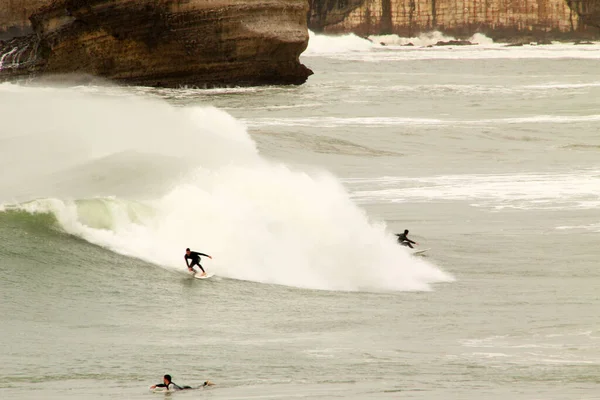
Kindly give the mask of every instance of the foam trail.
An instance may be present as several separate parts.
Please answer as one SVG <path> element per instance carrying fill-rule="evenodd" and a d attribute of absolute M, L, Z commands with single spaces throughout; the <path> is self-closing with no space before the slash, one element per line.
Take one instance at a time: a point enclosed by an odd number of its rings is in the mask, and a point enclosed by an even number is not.
<path fill-rule="evenodd" d="M 368 126 L 372 127 L 381 126 L 422 126 L 426 125 L 455 126 L 503 125 L 520 124 L 539 124 L 543 123 L 554 124 L 564 124 L 600 121 L 600 114 L 594 114 L 592 115 L 578 115 L 572 116 L 550 115 L 539 115 L 523 117 L 488 119 L 466 120 L 447 120 L 428 118 L 381 117 L 348 117 L 344 118 L 336 117 L 275 118 L 257 118 L 246 121 L 247 125 L 252 127 L 271 126 L 307 126 L 322 127 L 355 126 Z M 446 90 L 451 87 L 443 86 Z"/>
<path fill-rule="evenodd" d="M 347 184 L 354 187 L 353 197 L 360 203 L 390 203 L 410 201 L 453 200 L 467 200 L 476 201 L 478 206 L 491 207 L 498 209 L 508 208 L 519 209 L 596 209 L 600 204 L 600 195 L 597 189 L 600 185 L 600 172 L 593 170 L 582 170 L 565 173 L 545 173 L 490 175 L 451 175 L 414 178 L 396 177 L 387 177 L 364 179 L 348 179 Z"/>
<path fill-rule="evenodd" d="M 451 281 L 452 277 L 431 264 L 414 258 L 396 244 L 384 225 L 371 222 L 363 211 L 354 204 L 339 181 L 326 172 L 310 174 L 266 161 L 259 156 L 253 142 L 242 125 L 226 113 L 210 107 L 175 108 L 161 101 L 135 98 L 101 96 L 69 90 L 28 89 L 8 88 L 12 102 L 5 101 L 7 95 L 0 86 L 0 100 L 6 104 L 4 118 L 7 135 L 0 138 L 11 143 L 10 151 L 23 151 L 33 138 L 51 143 L 54 150 L 42 151 L 39 161 L 15 157 L 10 161 L 19 178 L 26 176 L 34 182 L 47 181 L 45 186 L 53 186 L 54 180 L 69 181 L 77 174 L 78 189 L 77 196 L 67 194 L 56 198 L 35 200 L 5 207 L 54 214 L 65 231 L 117 252 L 149 261 L 158 265 L 184 271 L 183 250 L 189 247 L 215 256 L 204 265 L 221 276 L 308 288 L 335 290 L 428 290 L 432 282 Z M 171 187 L 157 195 L 148 196 L 148 186 L 137 184 L 141 172 L 155 176 L 172 162 L 179 163 L 181 173 L 171 178 Z M 102 189 L 107 193 L 119 186 L 134 187 L 139 193 L 131 197 L 88 197 L 99 189 L 94 175 L 116 161 L 120 161 L 112 173 L 104 176 Z M 20 108 L 35 110 L 36 119 L 31 122 L 21 119 Z M 64 165 L 49 176 L 39 165 L 52 165 L 53 160 Z M 130 167 L 129 160 L 136 166 L 151 165 L 130 175 L 121 172 Z M 16 187 L 0 182 L 0 192 Z M 0 146 L 0 159 L 7 155 Z M 98 170 L 98 157 L 105 161 Z"/>
<path fill-rule="evenodd" d="M 423 33 L 416 37 L 401 37 L 395 34 L 385 35 L 373 35 L 369 36 L 369 39 L 376 43 L 379 43 L 390 46 L 405 46 L 411 44 L 418 47 L 425 47 L 434 45 L 441 41 L 445 42 L 453 40 L 456 40 L 456 37 L 448 36 L 438 31 L 433 31 L 431 32 Z M 472 39 L 476 38 L 481 40 L 485 35 L 474 37 L 470 39 L 473 43 L 480 43 L 477 41 L 472 41 Z M 490 39 L 486 40 L 488 44 Z"/>

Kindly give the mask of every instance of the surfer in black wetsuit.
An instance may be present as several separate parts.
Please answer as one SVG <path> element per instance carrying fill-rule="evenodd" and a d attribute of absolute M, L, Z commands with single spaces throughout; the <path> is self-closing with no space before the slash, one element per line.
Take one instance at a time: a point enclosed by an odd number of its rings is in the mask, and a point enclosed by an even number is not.
<path fill-rule="evenodd" d="M 164 383 L 160 384 L 153 385 L 149 388 L 154 389 L 160 387 L 164 387 L 168 390 L 178 390 L 191 389 L 191 387 L 189 386 L 180 386 L 172 382 L 171 377 L 169 374 L 163 376 L 163 382 Z"/>
<path fill-rule="evenodd" d="M 180 386 L 172 382 L 171 377 L 172 376 L 168 375 L 164 375 L 162 384 L 151 385 L 150 389 L 160 388 L 164 387 L 167 391 L 171 390 L 176 391 L 181 390 L 192 389 L 192 387 L 188 386 Z M 202 386 L 212 386 L 213 384 L 209 381 L 205 381 Z"/>
<path fill-rule="evenodd" d="M 196 264 L 202 271 L 203 275 L 207 274 L 206 273 L 202 266 L 200 264 L 200 256 L 210 257 L 208 258 L 212 259 L 212 257 L 206 254 L 191 251 L 190 248 L 187 248 L 186 251 L 184 258 L 190 272 L 196 272 L 193 268 Z M 191 263 L 188 262 L 188 260 L 191 260 Z"/>
<path fill-rule="evenodd" d="M 395 235 L 398 236 L 398 243 L 403 244 L 401 245 L 407 246 L 411 248 L 415 248 L 411 245 L 413 244 L 417 244 L 418 245 L 419 244 L 409 239 L 408 238 L 407 236 L 409 232 L 409 230 L 405 230 L 404 233 Z"/>

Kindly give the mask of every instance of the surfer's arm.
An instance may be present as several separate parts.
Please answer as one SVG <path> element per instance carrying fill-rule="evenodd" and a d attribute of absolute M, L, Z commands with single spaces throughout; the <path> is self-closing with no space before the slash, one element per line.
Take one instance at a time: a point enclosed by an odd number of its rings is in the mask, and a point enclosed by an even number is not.
<path fill-rule="evenodd" d="M 210 255 L 202 253 L 197 253 L 201 256 L 204 256 L 209 258 L 212 259 L 212 257 Z"/>
<path fill-rule="evenodd" d="M 153 389 L 159 387 L 166 387 L 168 386 L 163 383 L 160 384 L 153 385 L 149 388 Z"/>
<path fill-rule="evenodd" d="M 185 256 L 184 255 L 184 259 L 188 268 L 190 268 L 189 261 L 188 263 L 188 258 Z"/>

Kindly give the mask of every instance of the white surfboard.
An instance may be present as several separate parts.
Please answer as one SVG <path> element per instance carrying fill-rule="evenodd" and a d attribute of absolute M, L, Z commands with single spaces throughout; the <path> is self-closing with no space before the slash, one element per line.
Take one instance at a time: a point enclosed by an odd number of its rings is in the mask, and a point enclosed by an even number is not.
<path fill-rule="evenodd" d="M 425 249 L 422 249 L 411 251 L 411 254 L 414 255 L 420 255 L 428 251 L 429 250 L 431 249 L 429 248 Z"/>
<path fill-rule="evenodd" d="M 215 275 L 213 274 L 215 273 L 210 273 L 208 272 L 204 275 L 203 276 L 201 272 L 198 272 L 194 274 L 194 277 L 198 279 L 207 279 Z"/>

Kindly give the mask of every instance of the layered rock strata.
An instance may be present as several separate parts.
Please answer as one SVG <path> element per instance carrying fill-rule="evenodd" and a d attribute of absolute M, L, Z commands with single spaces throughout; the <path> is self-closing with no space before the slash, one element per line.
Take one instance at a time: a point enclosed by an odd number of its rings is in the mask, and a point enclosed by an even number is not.
<path fill-rule="evenodd" d="M 299 62 L 299 56 L 309 43 L 306 22 L 308 3 L 304 0 L 253 0 L 235 1 L 213 0 L 54 0 L 48 5 L 37 10 L 30 18 L 34 34 L 26 38 L 18 38 L 0 45 L 0 79 L 68 73 L 88 74 L 130 84 L 167 87 L 280 84 L 302 84 L 312 72 Z"/>
<path fill-rule="evenodd" d="M 543 38 L 581 38 L 598 36 L 598 30 L 587 28 L 581 24 L 579 15 L 570 8 L 569 3 L 591 3 L 595 0 L 402 0 L 364 0 L 360 1 L 342 0 L 312 0 L 309 25 L 313 30 L 334 33 L 344 33 L 351 32 L 364 35 L 393 33 L 403 36 L 415 36 L 421 33 L 436 30 L 459 37 L 467 37 L 477 33 L 483 33 L 495 39 L 513 40 L 524 37 Z"/>

